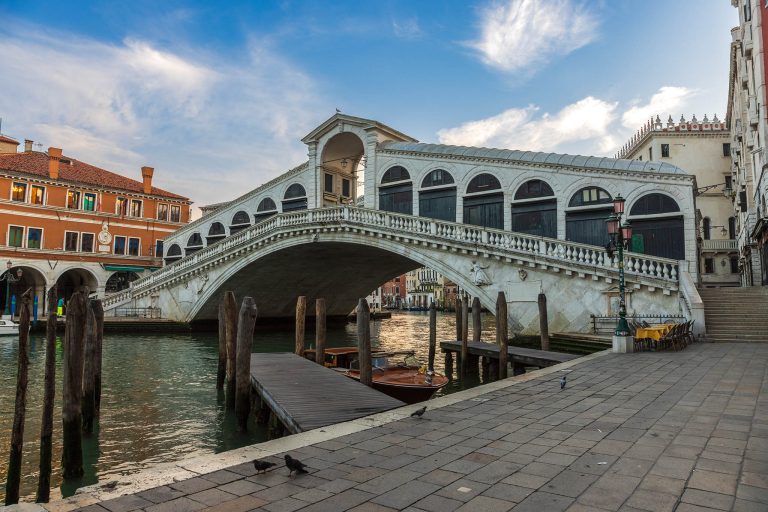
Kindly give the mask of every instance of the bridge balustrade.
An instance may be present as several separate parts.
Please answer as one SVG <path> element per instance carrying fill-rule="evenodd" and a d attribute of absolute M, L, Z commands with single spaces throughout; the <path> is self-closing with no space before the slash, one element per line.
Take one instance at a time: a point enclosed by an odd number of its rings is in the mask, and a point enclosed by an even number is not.
<path fill-rule="evenodd" d="M 134 293 L 142 292 L 188 269 L 194 268 L 209 259 L 266 238 L 278 230 L 298 226 L 307 227 L 313 224 L 343 223 L 369 228 L 376 228 L 396 234 L 420 235 L 435 241 L 470 244 L 522 255 L 546 257 L 553 260 L 614 270 L 619 268 L 617 254 L 611 259 L 602 247 L 507 231 L 350 206 L 305 210 L 278 214 L 196 252 L 155 272 L 151 275 L 133 282 L 128 289 L 106 297 L 104 303 L 105 307 L 122 303 L 130 299 Z M 653 278 L 674 283 L 678 283 L 678 261 L 670 259 L 625 252 L 625 274 Z"/>

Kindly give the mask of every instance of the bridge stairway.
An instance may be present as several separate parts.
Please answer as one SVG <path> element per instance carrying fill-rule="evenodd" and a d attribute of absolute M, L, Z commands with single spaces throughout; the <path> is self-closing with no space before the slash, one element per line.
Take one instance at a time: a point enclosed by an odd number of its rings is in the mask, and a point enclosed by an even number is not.
<path fill-rule="evenodd" d="M 706 339 L 711 342 L 768 342 L 768 287 L 729 288 L 701 288 L 699 292 L 705 307 L 706 331 Z"/>

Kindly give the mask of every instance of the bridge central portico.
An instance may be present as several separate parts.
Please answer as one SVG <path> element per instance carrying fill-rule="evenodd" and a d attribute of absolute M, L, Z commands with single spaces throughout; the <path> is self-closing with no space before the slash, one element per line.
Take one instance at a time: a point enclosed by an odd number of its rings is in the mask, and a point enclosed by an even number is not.
<path fill-rule="evenodd" d="M 627 211 L 638 236 L 626 258 L 630 311 L 692 315 L 696 289 L 684 284 L 696 280 L 694 178 L 669 164 L 552 154 L 424 144 L 378 122 L 337 114 L 302 139 L 308 145 L 308 161 L 233 201 L 222 203 L 164 240 L 166 267 L 106 300 L 106 309 L 128 306 L 161 308 L 164 317 L 185 321 L 214 318 L 224 289 L 255 297 L 262 317 L 292 317 L 296 295 L 327 298 L 329 314 L 346 315 L 360 298 L 389 278 L 420 266 L 433 267 L 491 308 L 499 290 L 507 294 L 511 324 L 516 332 L 535 332 L 539 326 L 535 300 L 540 290 L 548 295 L 552 331 L 586 331 L 590 314 L 604 315 L 613 309 L 617 296 L 618 262 L 601 247 L 606 242 L 605 221 L 612 197 L 619 194 L 627 198 Z M 358 180 L 363 181 L 364 198 L 357 197 Z"/>

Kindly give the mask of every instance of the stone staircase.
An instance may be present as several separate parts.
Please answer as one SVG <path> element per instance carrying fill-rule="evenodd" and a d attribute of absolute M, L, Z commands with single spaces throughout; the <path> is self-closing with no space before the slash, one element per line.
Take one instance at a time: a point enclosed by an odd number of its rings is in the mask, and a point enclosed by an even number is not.
<path fill-rule="evenodd" d="M 741 288 L 701 288 L 699 292 L 705 307 L 706 331 L 706 340 L 712 342 L 768 342 L 768 287 L 755 287 Z"/>

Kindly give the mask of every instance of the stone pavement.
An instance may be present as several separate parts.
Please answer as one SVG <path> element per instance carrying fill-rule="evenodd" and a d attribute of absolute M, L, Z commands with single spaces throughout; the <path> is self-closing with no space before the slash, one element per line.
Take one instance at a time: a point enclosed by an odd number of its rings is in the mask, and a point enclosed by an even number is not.
<path fill-rule="evenodd" d="M 86 512 L 143 510 L 149 512 L 208 510 L 214 511 L 331 512 L 436 511 L 620 511 L 768 510 L 768 344 L 698 344 L 678 353 L 610 354 L 575 363 L 535 378 L 494 389 L 440 408 L 430 408 L 422 419 L 406 418 L 290 451 L 310 468 L 309 474 L 289 478 L 281 456 L 271 457 L 279 465 L 265 474 L 256 474 L 249 462 L 79 509 Z M 558 383 L 565 370 L 569 385 L 561 392 Z"/>

